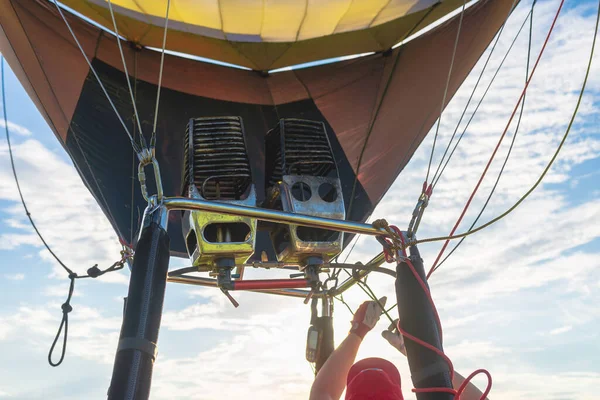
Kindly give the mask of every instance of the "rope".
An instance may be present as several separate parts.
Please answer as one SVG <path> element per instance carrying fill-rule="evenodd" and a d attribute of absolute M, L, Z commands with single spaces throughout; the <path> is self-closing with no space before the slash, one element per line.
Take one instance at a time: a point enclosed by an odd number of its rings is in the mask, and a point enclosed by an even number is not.
<path fill-rule="evenodd" d="M 515 106 L 507 124 L 503 132 L 478 181 L 459 217 L 448 236 L 452 237 L 467 211 L 493 160 L 506 134 L 511 123 L 522 100 L 534 75 L 540 60 L 546 48 L 561 10 L 564 4 L 564 0 L 561 0 L 561 2 L 545 40 L 541 50 L 533 67 L 531 74 L 524 87 Z M 443 254 L 450 240 L 446 240 L 435 261 L 427 276 L 429 277 Z"/>
<path fill-rule="evenodd" d="M 483 101 L 486 97 L 492 85 L 504 64 L 510 53 L 528 19 L 530 14 L 528 14 L 525 18 L 507 51 L 504 56 L 502 60 L 497 68 L 488 85 L 471 116 L 468 121 L 454 146 L 449 156 L 439 174 L 435 179 L 432 184 L 434 189 L 436 186 L 453 156 L 455 152 L 466 132 Z"/>
<path fill-rule="evenodd" d="M 122 258 L 104 271 L 101 270 L 95 265 L 88 270 L 86 275 L 80 276 L 68 267 L 65 264 L 54 252 L 48 244 L 37 227 L 30 213 L 23 195 L 15 165 L 11 142 L 6 109 L 5 77 L 4 70 L 4 57 L 0 55 L 0 82 L 2 97 L 2 106 L 6 137 L 13 176 L 16 184 L 18 193 L 23 207 L 31 225 L 44 246 L 58 263 L 68 274 L 70 281 L 69 289 L 67 298 L 61 307 L 63 315 L 56 335 L 50 348 L 48 355 L 48 361 L 50 365 L 54 367 L 58 366 L 63 362 L 66 351 L 68 332 L 68 315 L 72 310 L 70 303 L 74 290 L 74 285 L 75 279 L 86 278 L 90 277 L 95 278 L 106 273 L 122 269 L 125 262 L 132 255 L 125 250 L 121 252 Z M 61 356 L 57 362 L 52 362 L 52 354 L 64 329 Z"/>
<path fill-rule="evenodd" d="M 66 18 L 62 10 L 58 5 L 57 0 L 53 0 L 54 3 L 60 15 L 72 36 L 80 51 L 87 63 L 91 71 L 95 77 L 107 99 L 125 131 L 130 140 L 132 146 L 136 153 L 140 153 L 140 148 L 134 140 L 130 132 L 122 118 L 99 77 L 82 47 L 80 43 Z"/>
<path fill-rule="evenodd" d="M 463 4 L 456 36 L 452 55 L 451 60 L 441 104 L 440 109 L 440 114 L 437 120 L 437 124 L 430 156 L 425 182 L 427 182 L 429 178 L 430 170 L 434 154 L 435 148 L 436 143 L 439 131 L 442 116 L 445 105 L 448 89 L 455 60 L 455 57 L 462 27 L 464 13 L 466 2 L 466 0 L 463 0 Z"/>
<path fill-rule="evenodd" d="M 56 335 L 50 348 L 48 355 L 48 362 L 52 367 L 56 367 L 60 365 L 63 361 L 66 353 L 68 333 L 68 315 L 73 309 L 70 303 L 73 294 L 74 288 L 75 279 L 79 277 L 74 273 L 70 273 L 69 276 L 70 282 L 68 294 L 66 301 L 61 305 L 63 316 Z M 54 351 L 56 345 L 63 330 L 64 327 L 63 343 L 61 353 L 59 360 L 55 364 L 52 360 L 52 355 Z"/>
<path fill-rule="evenodd" d="M 469 228 L 469 230 L 473 229 L 485 210 L 491 199 L 503 174 L 504 170 L 511 155 L 514 144 L 520 128 L 526 100 L 526 96 L 524 96 L 519 116 L 513 137 L 505 159 L 495 182 L 484 204 L 479 213 Z M 525 82 L 529 75 L 529 68 L 532 39 L 533 17 L 533 9 L 537 0 L 534 0 L 528 17 L 530 22 L 529 27 L 528 49 L 527 53 L 526 67 Z M 466 238 L 464 236 L 449 253 L 433 270 L 434 273 L 458 248 L 462 244 Z"/>
<path fill-rule="evenodd" d="M 538 179 L 530 189 L 511 207 L 506 211 L 497 217 L 478 227 L 467 232 L 450 236 L 430 238 L 416 241 L 414 244 L 442 241 L 446 240 L 447 241 L 468 236 L 477 232 L 497 222 L 512 212 L 538 187 L 556 159 L 568 136 L 578 111 L 584 93 L 591 68 L 596 40 L 597 38 L 598 22 L 598 18 L 600 18 L 600 5 L 596 25 L 593 42 L 589 60 L 585 76 L 575 109 L 571 119 L 563 137 L 557 149 L 551 159 Z"/>
<path fill-rule="evenodd" d="M 163 72 L 164 59 L 168 26 L 169 17 L 169 13 L 171 0 L 167 0 L 167 5 L 163 38 L 161 57 L 160 63 L 158 84 L 156 100 L 153 127 L 152 135 L 150 145 L 151 148 L 154 149 L 156 144 L 156 131 L 158 114 Z"/>
<path fill-rule="evenodd" d="M 498 33 L 482 69 L 478 77 L 473 89 L 458 121 L 451 137 L 435 172 L 432 178 L 432 182 L 435 182 L 440 169 L 444 161 L 448 151 L 454 139 L 460 125 L 472 100 L 477 89 L 486 70 L 490 60 L 495 50 L 500 38 L 501 37 L 509 17 L 510 17 L 511 13 L 515 6 L 517 0 L 513 0 L 513 3 L 511 7 L 511 12 L 509 12 Z"/>
<path fill-rule="evenodd" d="M 37 227 L 26 204 L 22 191 L 16 170 L 10 137 L 10 134 L 8 124 L 6 104 L 5 84 L 4 63 L 4 57 L 0 55 L 0 75 L 2 95 L 3 118 L 4 118 L 5 131 L 13 177 L 15 181 L 20 199 L 28 219 L 31 225 L 44 246 L 63 269 L 69 274 L 73 274 L 73 271 L 65 265 L 62 261 L 54 252 L 48 244 Z"/>
<path fill-rule="evenodd" d="M 397 239 L 402 242 L 402 248 L 397 257 L 397 264 L 404 262 L 409 268 L 417 281 L 423 290 L 427 298 L 435 317 L 440 337 L 440 342 L 443 343 L 443 334 L 441 322 L 434 302 L 429 289 L 426 284 L 416 270 L 411 260 L 407 255 L 404 249 L 406 246 L 401 232 L 397 227 L 393 226 L 391 228 L 396 234 Z M 443 392 L 453 394 L 458 400 L 472 378 L 481 373 L 485 374 L 488 378 L 488 384 L 480 400 L 485 399 L 491 390 L 492 382 L 492 378 L 488 371 L 483 369 L 479 369 L 470 374 L 461 385 L 458 390 L 451 388 L 412 388 L 413 393 L 436 393 Z M 443 351 L 428 343 L 410 334 L 403 329 L 400 324 L 400 319 L 397 323 L 398 332 L 404 337 L 432 351 L 445 360 L 448 365 L 451 381 L 454 379 L 454 368 L 452 362 L 449 357 L 445 355 Z"/>

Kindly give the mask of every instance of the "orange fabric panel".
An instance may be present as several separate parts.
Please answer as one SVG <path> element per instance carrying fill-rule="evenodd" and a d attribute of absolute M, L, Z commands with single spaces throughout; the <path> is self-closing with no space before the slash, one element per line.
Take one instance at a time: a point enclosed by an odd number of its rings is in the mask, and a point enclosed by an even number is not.
<path fill-rule="evenodd" d="M 55 19 L 47 19 L 48 9 L 33 1 L 23 4 L 10 0 L 0 0 L 0 23 L 3 35 L 0 39 L 0 50 L 6 57 L 13 70 L 44 117 L 61 141 L 65 142 L 69 125 L 82 87 L 89 70 L 78 49 L 66 46 L 62 35 L 69 34 L 63 23 L 57 24 Z"/>
<path fill-rule="evenodd" d="M 359 179 L 374 203 L 378 202 L 385 193 L 392 181 L 408 161 L 439 115 L 439 109 L 443 94 L 459 21 L 457 17 L 444 26 L 421 37 L 396 50 L 394 57 L 400 52 L 399 60 L 377 118 L 367 145 L 359 174 Z M 513 0 L 488 0 L 467 10 L 464 19 L 446 100 L 447 105 L 509 14 Z M 347 153 L 348 159 L 354 159 L 353 155 Z"/>

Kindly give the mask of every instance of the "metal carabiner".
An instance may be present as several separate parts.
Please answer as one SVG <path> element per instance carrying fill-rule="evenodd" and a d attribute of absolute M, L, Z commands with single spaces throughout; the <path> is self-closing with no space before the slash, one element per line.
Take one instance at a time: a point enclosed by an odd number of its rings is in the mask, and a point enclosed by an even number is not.
<path fill-rule="evenodd" d="M 138 179 L 140 183 L 142 195 L 145 200 L 149 202 L 150 196 L 148 196 L 147 188 L 146 183 L 146 177 L 144 169 L 146 166 L 152 164 L 153 168 L 157 192 L 157 199 L 159 203 L 162 201 L 163 195 L 163 190 L 160 171 L 159 165 L 157 160 L 153 155 L 153 151 L 148 149 L 144 149 L 141 153 L 138 153 L 138 157 L 140 161 L 138 167 Z"/>

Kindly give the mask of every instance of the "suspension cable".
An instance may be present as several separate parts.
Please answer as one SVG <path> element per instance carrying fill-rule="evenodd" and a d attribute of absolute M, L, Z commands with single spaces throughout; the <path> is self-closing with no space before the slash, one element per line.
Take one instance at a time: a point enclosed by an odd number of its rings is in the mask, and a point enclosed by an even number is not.
<path fill-rule="evenodd" d="M 468 230 L 473 229 L 487 207 L 499 183 L 512 152 L 521 124 L 526 101 L 526 96 L 524 96 L 517 124 L 508 150 L 502 166 L 494 184 L 486 200 L 479 213 L 471 225 Z M 528 78 L 529 74 L 530 59 L 532 39 L 533 19 L 533 9 L 537 0 L 534 0 L 529 15 L 529 31 L 526 67 L 525 82 Z M 433 272 L 440 268 L 443 263 L 453 254 L 464 241 L 467 237 L 463 237 L 437 266 L 433 270 Z"/>
<path fill-rule="evenodd" d="M 511 6 L 511 10 L 508 14 L 501 27 L 498 33 L 482 69 L 479 75 L 467 102 L 458 121 L 449 141 L 446 147 L 441 159 L 432 178 L 432 182 L 435 182 L 438 173 L 442 165 L 454 139 L 461 123 L 471 102 L 478 87 L 484 75 L 490 60 L 495 50 L 501 36 L 506 26 L 509 17 L 516 4 L 517 0 L 513 0 L 513 4 Z"/>
<path fill-rule="evenodd" d="M 445 86 L 443 94 L 442 101 L 440 108 L 440 114 L 437 120 L 437 124 L 430 156 L 427 171 L 425 182 L 428 182 L 430 171 L 435 149 L 437 139 L 441 122 L 442 115 L 444 110 L 449 84 L 450 82 L 454 64 L 461 31 L 466 3 L 466 0 L 463 0 L 462 10 L 461 10 L 459 23 L 456 36 L 452 55 Z"/>
<path fill-rule="evenodd" d="M 445 162 L 439 174 L 432 183 L 433 188 L 435 188 L 445 171 L 455 152 L 462 140 L 467 130 L 484 100 L 509 55 L 525 25 L 530 15 L 531 11 L 525 18 L 513 40 L 491 79 L 476 107 L 460 135 L 459 136 L 448 158 Z"/>
<path fill-rule="evenodd" d="M 114 30 L 116 36 L 116 40 L 119 50 L 129 91 L 130 96 L 132 103 L 134 111 L 135 118 L 137 123 L 138 130 L 140 133 L 140 140 L 142 144 L 142 147 L 146 147 L 138 111 L 129 75 L 126 61 L 124 55 L 116 21 L 114 14 L 111 0 L 108 0 L 108 4 L 113 24 Z"/>
<path fill-rule="evenodd" d="M 506 211 L 497 217 L 478 227 L 469 231 L 459 234 L 442 237 L 437 237 L 419 240 L 411 244 L 426 243 L 440 241 L 447 241 L 468 236 L 488 227 L 506 216 L 516 209 L 539 185 L 553 164 L 561 150 L 568 136 L 573 124 L 580 106 L 587 83 L 593 59 L 595 45 L 597 38 L 598 24 L 600 17 L 600 8 L 599 8 L 591 51 L 585 76 L 575 109 L 561 141 L 551 159 L 536 182 L 517 202 Z M 561 0 L 561 7 L 564 2 L 564 0 Z M 532 73 L 532 76 L 535 69 L 535 64 Z"/>
<path fill-rule="evenodd" d="M 161 57 L 159 71 L 159 75 L 155 109 L 153 127 L 152 135 L 150 145 L 151 149 L 154 149 L 156 144 L 156 131 L 159 105 L 161 90 L 163 71 L 164 59 L 169 18 L 169 13 L 171 0 L 167 0 L 167 6 L 165 20 Z"/>
<path fill-rule="evenodd" d="M 63 316 L 59 328 L 48 353 L 48 361 L 51 366 L 56 367 L 60 365 L 64 359 L 66 351 L 68 331 L 68 315 L 73 309 L 70 303 L 74 290 L 75 279 L 91 278 L 95 278 L 109 272 L 116 271 L 123 268 L 124 263 L 131 257 L 131 253 L 125 249 L 121 252 L 121 259 L 105 270 L 101 270 L 95 265 L 88 269 L 86 274 L 79 275 L 68 267 L 65 264 L 54 252 L 44 238 L 34 221 L 28 208 L 23 195 L 15 165 L 8 123 L 6 103 L 4 63 L 4 57 L 0 55 L 0 82 L 2 98 L 2 105 L 7 144 L 13 177 L 15 181 L 20 199 L 23 207 L 31 225 L 44 246 L 63 269 L 67 272 L 70 282 L 68 294 L 66 301 L 61 306 Z M 63 340 L 60 358 L 56 363 L 52 359 L 52 355 L 62 333 Z"/>
<path fill-rule="evenodd" d="M 65 264 L 54 252 L 48 244 L 37 227 L 26 204 L 22 191 L 16 170 L 10 137 L 7 114 L 6 102 L 5 85 L 4 62 L 4 57 L 0 55 L 0 74 L 2 97 L 3 119 L 4 119 L 5 131 L 9 155 L 13 177 L 15 181 L 20 199 L 26 214 L 32 226 L 43 245 L 63 269 L 69 274 L 73 274 L 73 271 L 68 267 Z"/>
<path fill-rule="evenodd" d="M 80 51 L 87 63 L 91 71 L 95 77 L 107 99 L 129 138 L 132 146 L 135 152 L 140 154 L 140 148 L 134 140 L 130 132 L 121 116 L 118 111 L 107 91 L 99 77 L 96 71 L 92 65 L 83 48 L 76 36 L 64 14 L 57 2 L 57 0 L 53 0 L 54 3 L 60 15 L 68 29 L 71 35 L 78 47 Z"/>
<path fill-rule="evenodd" d="M 496 154 L 521 103 L 538 66 L 542 56 L 547 46 L 550 37 L 554 29 L 556 22 L 564 4 L 564 0 L 561 0 L 561 2 L 545 40 L 541 50 L 533 67 L 531 75 L 527 81 L 512 112 L 508 122 L 495 147 L 477 183 L 455 224 L 448 236 L 453 236 L 463 218 L 480 186 Z M 446 240 L 435 261 L 427 276 L 429 277 L 433 269 L 436 266 L 444 252 L 450 240 Z"/>

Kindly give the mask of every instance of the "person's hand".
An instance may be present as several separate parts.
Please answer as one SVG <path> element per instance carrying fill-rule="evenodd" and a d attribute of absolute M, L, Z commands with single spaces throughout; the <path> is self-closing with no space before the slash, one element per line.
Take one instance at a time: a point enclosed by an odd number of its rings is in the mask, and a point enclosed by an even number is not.
<path fill-rule="evenodd" d="M 382 332 L 382 337 L 386 339 L 391 346 L 395 347 L 399 351 L 406 356 L 406 350 L 403 337 L 397 330 L 398 318 L 388 327 L 388 329 Z"/>
<path fill-rule="evenodd" d="M 352 325 L 350 332 L 355 334 L 362 339 L 377 323 L 383 311 L 382 307 L 384 307 L 388 298 L 384 296 L 379 300 L 379 304 L 375 301 L 366 301 L 360 306 L 354 314 L 353 320 L 351 321 Z"/>

